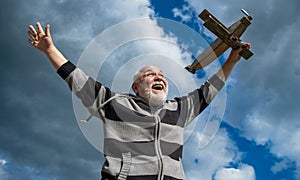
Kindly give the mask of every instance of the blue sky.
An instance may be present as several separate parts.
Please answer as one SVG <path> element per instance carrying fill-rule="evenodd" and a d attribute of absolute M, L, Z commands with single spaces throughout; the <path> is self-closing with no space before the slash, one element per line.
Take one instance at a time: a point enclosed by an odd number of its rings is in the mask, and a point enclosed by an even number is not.
<path fill-rule="evenodd" d="M 245 8 L 253 17 L 253 23 L 241 38 L 246 41 L 251 42 L 254 55 L 249 61 L 242 60 L 238 63 L 226 85 L 216 102 L 204 112 L 186 132 L 186 137 L 183 162 L 187 180 L 259 179 L 289 180 L 300 179 L 300 122 L 299 101 L 300 61 L 299 57 L 300 37 L 298 30 L 300 26 L 299 2 L 295 0 L 285 2 L 271 1 L 242 1 L 232 0 L 221 2 L 217 1 L 181 0 L 157 0 L 73 1 L 69 0 L 43 1 L 31 0 L 25 1 L 13 0 L 0 2 L 1 14 L 1 76 L 0 153 L 0 179 L 99 179 L 103 158 L 98 145 L 77 121 L 81 116 L 85 117 L 85 112 L 78 107 L 67 86 L 58 76 L 44 55 L 27 44 L 27 26 L 39 21 L 44 25 L 50 22 L 52 35 L 56 45 L 71 62 L 80 64 L 93 74 L 93 67 L 98 60 L 84 61 L 84 54 L 89 48 L 93 39 L 102 38 L 100 34 L 111 33 L 122 40 L 145 33 L 152 38 L 137 40 L 117 46 L 115 41 L 107 43 L 99 52 L 109 54 L 101 67 L 95 67 L 99 72 L 96 76 L 98 80 L 118 91 L 129 91 L 128 84 L 131 77 L 129 72 L 135 72 L 137 67 L 143 64 L 145 59 L 156 59 L 153 63 L 161 64 L 171 83 L 171 96 L 178 95 L 194 88 L 186 78 L 191 79 L 199 86 L 227 57 L 228 51 L 216 62 L 206 69 L 193 76 L 182 70 L 192 59 L 216 37 L 203 27 L 197 16 L 203 9 L 207 9 L 228 26 L 242 16 L 240 9 Z M 220 127 L 209 144 L 205 144 L 203 123 L 209 123 L 209 114 L 214 112 L 221 109 Z M 139 18 L 150 18 L 152 19 L 139 24 Z M 124 29 L 132 22 L 138 22 L 130 29 Z M 112 53 L 108 53 L 109 46 L 116 48 Z M 115 32 L 113 27 L 123 27 Z M 202 41 L 192 42 L 193 38 Z M 169 25 L 167 20 L 174 20 Z M 163 21 L 155 20 L 163 17 Z"/>

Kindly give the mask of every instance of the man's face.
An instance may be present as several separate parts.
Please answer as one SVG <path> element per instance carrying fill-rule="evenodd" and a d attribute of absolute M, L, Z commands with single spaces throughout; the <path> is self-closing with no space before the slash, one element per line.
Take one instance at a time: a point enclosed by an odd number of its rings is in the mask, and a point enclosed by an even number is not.
<path fill-rule="evenodd" d="M 164 76 L 164 75 L 161 70 L 161 69 L 155 66 L 146 66 L 140 70 L 137 75 L 136 80 L 132 87 L 134 92 L 139 96 L 142 98 L 151 105 L 155 106 L 159 106 L 162 105 L 165 101 L 167 96 L 168 90 L 168 83 Z"/>

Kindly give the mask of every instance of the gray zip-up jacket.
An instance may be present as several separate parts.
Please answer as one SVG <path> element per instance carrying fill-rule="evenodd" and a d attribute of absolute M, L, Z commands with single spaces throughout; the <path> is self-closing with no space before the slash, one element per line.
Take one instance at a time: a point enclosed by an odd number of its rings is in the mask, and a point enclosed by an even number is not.
<path fill-rule="evenodd" d="M 102 118 L 104 130 L 104 150 L 105 162 L 101 170 L 102 179 L 127 179 L 131 180 L 158 179 L 170 180 L 185 179 L 182 164 L 183 136 L 185 127 L 198 115 L 204 110 L 224 85 L 224 83 L 215 74 L 199 88 L 185 96 L 168 100 L 160 107 L 152 108 L 138 96 L 130 95 L 119 95 L 113 92 L 109 89 L 85 74 L 84 72 L 69 61 L 59 68 L 57 72 L 68 84 L 70 88 L 82 102 L 92 115 Z"/>

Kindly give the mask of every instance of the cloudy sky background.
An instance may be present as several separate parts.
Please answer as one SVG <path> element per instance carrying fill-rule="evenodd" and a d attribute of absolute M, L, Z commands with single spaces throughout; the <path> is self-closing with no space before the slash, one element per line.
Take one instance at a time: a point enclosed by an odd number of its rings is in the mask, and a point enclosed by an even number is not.
<path fill-rule="evenodd" d="M 0 1 L 1 15 L 1 77 L 0 152 L 0 179 L 98 179 L 104 156 L 86 138 L 76 120 L 78 111 L 73 109 L 74 101 L 68 88 L 56 73 L 44 55 L 27 44 L 27 27 L 38 20 L 44 25 L 50 22 L 52 35 L 57 46 L 73 63 L 82 63 L 80 57 L 93 39 L 117 24 L 144 17 L 153 17 L 151 22 L 138 26 L 138 32 L 127 31 L 114 33 L 115 37 L 129 37 L 145 31 L 150 38 L 124 44 L 118 48 L 119 42 L 113 41 L 98 52 L 105 54 L 112 52 L 106 47 L 117 47 L 106 59 L 97 79 L 118 91 L 129 91 L 128 84 L 132 76 L 125 76 L 125 71 L 134 72 L 136 67 L 141 65 L 144 59 L 165 58 L 163 66 L 170 67 L 165 70 L 172 82 L 174 95 L 184 93 L 185 89 L 181 92 L 177 87 L 193 88 L 194 85 L 179 85 L 179 79 L 174 78 L 173 68 L 184 74 L 178 67 L 186 65 L 190 61 L 189 57 L 195 53 L 195 46 L 186 39 L 191 38 L 168 33 L 168 28 L 159 24 L 155 17 L 159 16 L 185 24 L 205 35 L 204 39 L 210 41 L 215 38 L 210 32 L 201 28 L 201 21 L 195 16 L 205 8 L 209 10 L 227 26 L 242 16 L 240 9 L 244 8 L 254 17 L 253 23 L 243 36 L 243 40 L 251 42 L 254 55 L 250 61 L 241 61 L 236 67 L 226 87 L 223 91 L 226 95 L 226 105 L 221 127 L 211 143 L 202 148 L 202 131 L 192 131 L 185 144 L 184 155 L 184 168 L 188 180 L 204 179 L 300 179 L 300 120 L 299 102 L 300 60 L 298 54 L 300 47 L 300 36 L 298 32 L 300 25 L 299 2 L 295 0 L 285 1 L 265 0 L 242 1 L 232 0 L 227 1 L 171 0 L 158 1 L 134 0 L 97 1 L 93 0 L 82 1 L 60 0 L 55 1 L 45 0 L 41 1 L 33 0 L 24 1 L 18 0 Z M 92 59 L 82 64 L 92 74 L 98 70 L 95 66 L 100 59 Z M 206 74 L 199 74 L 195 82 L 202 83 L 214 69 L 208 68 Z M 113 77 L 124 77 L 123 81 L 119 81 Z M 133 68 L 127 61 L 137 65 Z M 180 75 L 180 79 L 186 80 L 185 76 Z M 188 50 L 184 51 L 178 47 L 184 47 Z M 206 113 L 200 119 L 205 119 Z M 170 61 L 173 65 L 169 66 Z"/>

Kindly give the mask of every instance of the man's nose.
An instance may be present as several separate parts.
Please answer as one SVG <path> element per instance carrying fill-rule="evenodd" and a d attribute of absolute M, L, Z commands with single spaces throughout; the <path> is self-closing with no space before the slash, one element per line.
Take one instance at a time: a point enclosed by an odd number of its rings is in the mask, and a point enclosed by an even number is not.
<path fill-rule="evenodd" d="M 163 77 L 158 74 L 156 74 L 154 78 L 154 81 L 162 81 Z"/>

